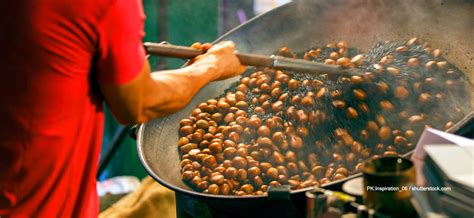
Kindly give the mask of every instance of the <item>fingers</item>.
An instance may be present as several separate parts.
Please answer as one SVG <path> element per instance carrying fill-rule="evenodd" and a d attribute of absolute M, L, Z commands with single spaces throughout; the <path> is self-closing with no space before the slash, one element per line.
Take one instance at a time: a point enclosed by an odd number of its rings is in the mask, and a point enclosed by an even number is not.
<path fill-rule="evenodd" d="M 234 43 L 231 41 L 223 41 L 213 45 L 210 43 L 204 43 L 196 42 L 191 45 L 191 47 L 197 49 L 202 50 L 205 52 L 215 53 L 228 52 L 233 52 L 235 49 L 235 43 Z"/>
<path fill-rule="evenodd" d="M 234 43 L 230 41 L 222 41 L 224 42 L 220 42 L 215 45 L 212 46 L 208 51 L 209 53 L 213 53 L 217 54 L 219 53 L 232 52 L 232 54 L 235 50 L 235 43 Z"/>
<path fill-rule="evenodd" d="M 242 65 L 240 65 L 237 72 L 238 72 L 238 75 L 242 74 L 246 69 L 246 66 Z"/>
<path fill-rule="evenodd" d="M 200 43 L 194 43 L 191 47 L 198 49 L 205 50 L 207 49 L 207 52 L 193 59 L 190 63 L 195 63 L 203 65 L 213 65 L 217 70 L 215 73 L 215 80 L 220 80 L 229 78 L 235 76 L 239 75 L 244 72 L 246 67 L 242 65 L 239 60 L 235 54 L 235 43 L 228 41 L 224 41 L 218 43 L 214 45 L 207 43 L 202 44 Z"/>
<path fill-rule="evenodd" d="M 196 43 L 193 43 L 190 47 L 197 49 L 201 49 L 202 43 L 198 42 L 194 42 Z"/>
<path fill-rule="evenodd" d="M 211 43 L 207 43 L 195 42 L 190 47 L 195 49 L 202 50 L 206 53 L 208 49 L 212 47 L 212 45 Z M 187 62 L 187 65 L 191 65 L 192 64 L 198 60 L 202 58 L 203 58 L 204 55 L 199 55 L 192 59 Z"/>
<path fill-rule="evenodd" d="M 209 50 L 212 46 L 212 44 L 210 43 L 204 43 L 201 47 L 201 49 L 205 51 Z"/>
<path fill-rule="evenodd" d="M 196 42 L 192 44 L 191 47 L 196 49 L 203 50 L 205 52 L 211 48 L 212 46 L 212 44 L 210 43 L 203 43 L 203 44 L 199 42 Z"/>

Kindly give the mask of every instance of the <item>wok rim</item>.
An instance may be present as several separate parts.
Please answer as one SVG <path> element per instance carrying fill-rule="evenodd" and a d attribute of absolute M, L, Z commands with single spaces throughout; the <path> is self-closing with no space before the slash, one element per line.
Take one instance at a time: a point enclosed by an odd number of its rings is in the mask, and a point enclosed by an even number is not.
<path fill-rule="evenodd" d="M 137 132 L 137 139 L 136 137 L 138 155 L 141 163 L 147 172 L 153 179 L 169 189 L 179 193 L 188 195 L 194 197 L 205 199 L 222 200 L 231 201 L 235 201 L 243 199 L 262 200 L 267 200 L 268 194 L 266 193 L 262 195 L 248 195 L 244 196 L 228 195 L 216 195 L 201 193 L 197 191 L 193 190 L 187 190 L 179 187 L 167 182 L 159 177 L 153 170 L 145 158 L 145 154 L 143 150 L 143 139 L 146 127 L 148 123 L 144 123 L 139 125 Z M 444 131 L 445 132 L 453 134 L 461 127 L 466 124 L 469 120 L 474 119 L 474 111 L 472 111 L 460 120 L 453 126 L 449 129 Z M 362 172 L 360 172 L 340 180 L 334 181 L 329 182 L 319 186 L 321 188 L 325 188 L 337 185 L 341 185 L 347 181 L 352 179 L 357 178 L 362 176 Z M 311 186 L 303 189 L 293 190 L 289 191 L 290 196 L 292 196 L 306 192 L 314 189 L 317 186 Z M 416 149 L 414 149 L 404 154 L 398 156 L 405 158 L 410 158 Z M 168 116 L 161 119 L 168 119 Z"/>
<path fill-rule="evenodd" d="M 184 189 L 169 183 L 156 174 L 152 168 L 147 162 L 145 153 L 143 150 L 143 139 L 146 126 L 149 123 L 144 123 L 139 126 L 137 133 L 137 149 L 140 161 L 142 165 L 150 176 L 155 180 L 167 188 L 176 192 L 177 192 L 195 197 L 198 197 L 206 199 L 233 200 L 249 199 L 260 200 L 265 200 L 269 194 L 266 193 L 262 195 L 248 195 L 244 196 L 228 195 L 216 195 L 201 193 L 197 191 Z M 362 176 L 362 173 L 359 173 L 349 176 L 343 179 L 326 183 L 318 187 L 324 188 L 335 185 L 338 185 L 351 179 L 356 178 Z M 303 193 L 311 190 L 315 188 L 315 186 L 311 186 L 303 189 L 293 190 L 288 191 L 290 195 L 293 195 Z M 410 152 L 402 156 L 406 155 L 412 152 Z M 167 117 L 163 119 L 168 119 Z"/>
<path fill-rule="evenodd" d="M 202 193 L 194 190 L 190 190 L 184 189 L 167 182 L 159 177 L 153 170 L 146 159 L 143 149 L 143 137 L 147 123 L 144 123 L 139 126 L 137 133 L 137 149 L 140 161 L 142 165 L 150 176 L 155 180 L 167 188 L 174 191 L 194 197 L 198 197 L 206 199 L 233 200 L 249 199 L 260 200 L 265 200 L 269 195 L 266 193 L 262 195 L 248 195 L 244 196 L 228 195 L 215 195 Z M 326 188 L 331 186 L 340 185 L 349 180 L 360 177 L 362 176 L 362 172 L 360 172 L 340 180 L 334 181 L 329 182 L 319 186 L 321 188 Z M 294 195 L 303 193 L 307 191 L 313 190 L 316 186 L 311 186 L 303 189 L 293 190 L 288 191 L 290 195 Z M 415 150 L 413 150 L 399 156 L 406 158 L 409 158 Z"/>

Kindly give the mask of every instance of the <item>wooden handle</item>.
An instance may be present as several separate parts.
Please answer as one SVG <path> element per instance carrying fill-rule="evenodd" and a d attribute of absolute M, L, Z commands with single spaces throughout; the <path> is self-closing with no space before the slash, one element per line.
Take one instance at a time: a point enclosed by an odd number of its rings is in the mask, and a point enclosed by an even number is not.
<path fill-rule="evenodd" d="M 189 59 L 195 58 L 195 57 L 204 53 L 203 51 L 194 48 L 167 44 L 161 44 L 157 43 L 145 42 L 144 45 L 148 54 L 153 55 L 159 56 L 180 58 Z M 273 67 L 273 59 L 270 57 L 262 55 L 251 54 L 245 53 L 241 53 L 237 52 L 236 55 L 242 65 L 246 65 L 258 67 Z"/>
<path fill-rule="evenodd" d="M 242 65 L 245 65 L 259 67 L 268 67 L 272 69 L 274 60 L 270 57 L 262 55 L 251 54 L 247 53 L 241 53 L 237 52 L 236 55 Z"/>
<path fill-rule="evenodd" d="M 242 53 L 236 52 L 236 55 L 242 65 L 245 65 L 257 67 L 266 67 L 279 70 L 285 70 L 293 72 L 306 72 L 318 74 L 323 74 L 344 75 L 348 76 L 361 74 L 360 72 L 352 70 L 347 70 L 337 65 L 330 65 L 322 63 L 314 62 L 301 59 L 287 58 L 279 56 L 268 56 L 246 53 Z M 190 59 L 195 58 L 195 57 L 204 53 L 204 51 L 188 47 L 165 44 L 162 44 L 146 42 L 144 45 L 148 54 L 152 55 Z"/>

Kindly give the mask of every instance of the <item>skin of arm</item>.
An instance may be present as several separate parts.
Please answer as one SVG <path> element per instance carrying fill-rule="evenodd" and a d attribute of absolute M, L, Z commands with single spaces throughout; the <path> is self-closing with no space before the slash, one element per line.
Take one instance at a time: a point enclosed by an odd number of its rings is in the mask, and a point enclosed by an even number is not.
<path fill-rule="evenodd" d="M 141 71 L 136 78 L 122 85 L 100 84 L 101 90 L 106 102 L 109 106 L 111 111 L 120 123 L 125 124 L 130 124 L 141 123 L 173 113 L 185 107 L 197 92 L 208 83 L 212 81 L 226 79 L 240 74 L 244 71 L 245 67 L 241 65 L 234 53 L 235 51 L 235 45 L 231 42 L 223 42 L 213 46 L 204 54 L 196 58 L 191 65 L 179 69 L 162 71 L 150 73 L 150 67 L 148 61 L 146 61 Z"/>

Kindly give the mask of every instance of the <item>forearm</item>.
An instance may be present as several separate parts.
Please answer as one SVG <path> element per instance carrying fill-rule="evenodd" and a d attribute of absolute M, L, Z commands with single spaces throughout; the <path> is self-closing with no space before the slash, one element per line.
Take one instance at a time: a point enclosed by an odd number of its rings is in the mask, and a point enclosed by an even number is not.
<path fill-rule="evenodd" d="M 153 82 L 152 91 L 148 93 L 144 93 L 145 98 L 143 107 L 142 108 L 142 116 L 139 122 L 145 122 L 149 120 L 167 115 L 180 110 L 186 106 L 197 92 L 204 86 L 211 81 L 213 81 L 216 74 L 216 70 L 214 66 L 201 64 L 201 65 L 198 64 L 174 70 L 169 70 L 152 73 L 151 76 Z"/>
<path fill-rule="evenodd" d="M 119 122 L 126 124 L 137 123 L 141 123 L 173 113 L 180 110 L 186 106 L 200 89 L 208 83 L 215 80 L 220 80 L 239 75 L 244 71 L 245 67 L 241 65 L 234 53 L 234 45 L 230 42 L 226 42 L 214 46 L 205 54 L 195 59 L 193 64 L 186 67 L 174 70 L 161 71 L 154 73 L 150 73 L 150 67 L 148 62 L 145 63 L 140 73 L 132 80 L 125 84 L 119 85 L 100 83 L 102 93 L 112 112 Z"/>

